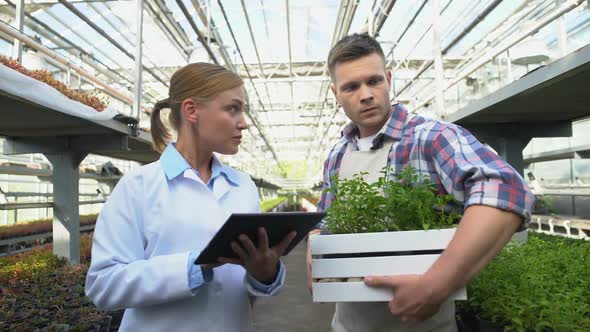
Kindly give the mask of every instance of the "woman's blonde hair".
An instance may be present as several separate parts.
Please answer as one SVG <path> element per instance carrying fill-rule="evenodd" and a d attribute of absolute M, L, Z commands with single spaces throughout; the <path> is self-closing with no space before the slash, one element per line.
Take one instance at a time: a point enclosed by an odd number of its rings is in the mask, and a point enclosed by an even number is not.
<path fill-rule="evenodd" d="M 159 101 L 154 105 L 151 117 L 151 132 L 154 149 L 159 152 L 163 151 L 172 138 L 171 133 L 161 120 L 160 115 L 160 111 L 165 108 L 170 108 L 169 121 L 173 129 L 178 131 L 181 119 L 180 112 L 181 104 L 186 98 L 191 98 L 198 103 L 206 103 L 224 91 L 238 87 L 243 85 L 244 83 L 240 76 L 233 72 L 221 66 L 208 63 L 193 63 L 185 66 L 175 72 L 170 79 L 169 97 Z"/>

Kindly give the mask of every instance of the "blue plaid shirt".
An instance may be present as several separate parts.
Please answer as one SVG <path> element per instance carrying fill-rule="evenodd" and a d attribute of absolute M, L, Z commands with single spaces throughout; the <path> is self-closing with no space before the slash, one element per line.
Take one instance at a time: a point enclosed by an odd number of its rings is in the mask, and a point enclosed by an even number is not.
<path fill-rule="evenodd" d="M 486 205 L 515 213 L 523 217 L 524 221 L 521 225 L 521 230 L 527 228 L 535 198 L 533 194 L 518 173 L 505 161 L 480 143 L 473 135 L 463 128 L 453 124 L 415 116 L 405 123 L 408 118 L 408 112 L 401 104 L 395 104 L 390 118 L 373 140 L 373 149 L 381 148 L 385 136 L 393 139 L 394 143 L 391 148 L 387 163 L 397 175 L 407 166 L 412 166 L 421 176 L 428 176 L 437 188 L 440 194 L 452 194 L 458 201 L 463 203 L 464 209 L 472 205 Z M 325 192 L 326 188 L 331 187 L 331 179 L 338 173 L 343 156 L 350 143 L 352 151 L 358 151 L 357 140 L 358 127 L 350 122 L 343 130 L 341 139 L 331 150 L 324 165 L 324 178 L 323 191 L 318 204 L 318 211 L 324 211 L 329 207 L 335 198 L 331 192 Z"/>

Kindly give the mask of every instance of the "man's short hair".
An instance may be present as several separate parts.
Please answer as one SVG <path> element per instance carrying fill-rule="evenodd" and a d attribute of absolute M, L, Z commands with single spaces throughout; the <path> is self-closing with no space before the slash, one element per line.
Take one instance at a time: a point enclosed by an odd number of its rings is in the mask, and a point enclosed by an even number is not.
<path fill-rule="evenodd" d="M 375 53 L 379 55 L 384 61 L 385 59 L 384 53 L 378 41 L 366 33 L 359 34 L 355 32 L 354 34 L 346 36 L 336 43 L 329 52 L 328 61 L 328 67 L 331 78 L 333 79 L 335 64 L 354 60 Z"/>

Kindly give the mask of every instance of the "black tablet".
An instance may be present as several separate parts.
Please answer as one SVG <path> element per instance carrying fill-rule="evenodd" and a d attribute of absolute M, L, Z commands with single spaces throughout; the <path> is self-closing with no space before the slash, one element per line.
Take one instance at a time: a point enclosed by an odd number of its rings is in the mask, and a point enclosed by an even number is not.
<path fill-rule="evenodd" d="M 196 260 L 194 264 L 209 264 L 218 263 L 218 257 L 237 258 L 230 245 L 231 241 L 237 240 L 239 244 L 238 236 L 245 233 L 257 246 L 258 242 L 258 227 L 265 227 L 269 240 L 269 246 L 275 246 L 290 232 L 294 230 L 298 232 L 284 253 L 286 255 L 320 222 L 325 215 L 325 212 L 279 212 L 275 213 L 262 213 L 232 214 L 207 245 Z"/>

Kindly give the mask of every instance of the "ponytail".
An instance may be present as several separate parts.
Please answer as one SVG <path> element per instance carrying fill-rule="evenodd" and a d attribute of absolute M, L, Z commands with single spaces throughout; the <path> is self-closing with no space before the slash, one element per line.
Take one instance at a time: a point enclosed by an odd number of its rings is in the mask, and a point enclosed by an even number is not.
<path fill-rule="evenodd" d="M 162 153 L 166 147 L 168 143 L 172 138 L 171 134 L 167 127 L 165 126 L 160 117 L 160 113 L 161 109 L 166 108 L 170 108 L 170 102 L 169 98 L 166 98 L 157 102 L 154 106 L 151 115 L 150 121 L 151 125 L 151 129 L 152 143 L 154 149 L 158 152 Z"/>
<path fill-rule="evenodd" d="M 155 150 L 161 153 L 165 149 L 169 142 L 173 140 L 172 130 L 176 131 L 179 136 L 183 135 L 180 130 L 182 117 L 181 110 L 182 102 L 188 98 L 192 99 L 193 101 L 206 102 L 217 96 L 221 93 L 230 89 L 242 86 L 244 83 L 241 77 L 222 66 L 208 63 L 191 63 L 176 71 L 171 77 L 168 98 L 158 101 L 154 106 L 150 119 L 151 125 L 152 145 Z M 160 111 L 165 108 L 171 109 L 168 117 L 170 128 L 165 126 L 160 116 Z"/>

